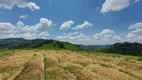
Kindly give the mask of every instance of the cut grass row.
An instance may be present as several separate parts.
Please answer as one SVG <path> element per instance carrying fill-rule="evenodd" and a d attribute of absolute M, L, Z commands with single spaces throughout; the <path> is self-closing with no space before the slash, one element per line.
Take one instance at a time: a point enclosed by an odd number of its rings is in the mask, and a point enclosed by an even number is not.
<path fill-rule="evenodd" d="M 19 79 L 20 75 L 22 75 L 25 70 L 29 67 L 29 62 L 32 58 L 27 61 L 27 62 L 23 64 L 23 70 L 16 76 L 15 76 L 13 80 L 19 80 L 18 77 Z"/>
<path fill-rule="evenodd" d="M 14 80 L 23 80 L 23 78 L 26 78 L 28 80 L 40 80 L 41 78 L 40 72 L 41 74 L 42 72 L 42 78 L 45 80 L 65 80 L 68 78 L 70 78 L 70 80 L 77 80 L 75 79 L 81 80 L 85 80 L 89 79 L 90 80 L 94 78 L 95 74 L 101 75 L 107 78 L 113 77 L 111 76 L 111 72 L 119 72 L 116 74 L 119 74 L 125 77 L 125 76 L 129 75 L 131 79 L 131 76 L 137 79 L 141 79 L 142 78 L 138 75 L 136 75 L 141 73 L 141 71 L 138 71 L 142 69 L 140 63 L 133 63 L 126 59 L 128 58 L 121 55 L 124 57 L 120 57 L 108 58 L 109 57 L 114 57 L 111 55 L 103 55 L 96 53 L 98 55 L 92 54 L 91 53 L 92 57 L 88 54 L 84 53 L 73 52 L 69 51 L 55 51 L 57 50 L 51 51 L 36 51 L 32 50 L 34 51 L 29 52 L 29 54 L 32 53 L 30 57 L 32 57 L 32 58 L 24 64 L 23 63 L 23 68 L 24 68 L 20 74 L 16 76 Z M 136 72 L 138 73 L 136 74 L 131 74 L 131 72 L 124 69 L 128 68 Z M 37 73 L 39 73 L 36 76 L 34 75 L 36 70 L 37 71 L 39 70 L 42 69 L 42 71 L 36 72 Z M 40 64 L 41 61 L 43 65 L 41 69 Z M 114 59 L 116 58 L 125 58 L 123 59 Z M 28 52 L 26 51 L 22 52 L 24 53 Z M 105 60 L 109 60 L 110 61 L 103 61 Z M 93 69 L 94 73 L 90 71 L 92 71 Z M 125 70 L 121 70 L 121 68 L 123 69 Z M 15 60 L 17 59 L 15 58 L 14 58 Z M 121 62 L 122 60 L 123 62 L 123 63 Z M 108 72 L 109 70 L 110 72 L 110 73 Z M 124 80 L 123 77 L 122 80 Z M 124 73 L 126 74 L 121 74 Z M 104 76 L 107 75 L 109 76 Z M 96 76 L 99 77 L 101 76 Z M 20 52 L 19 50 L 18 52 Z M 42 61 L 41 59 L 42 57 Z M 103 58 L 104 60 L 102 60 Z M 118 77 L 117 75 L 116 77 Z M 130 59 L 131 61 L 131 58 Z M 58 61 L 59 60 L 61 61 Z M 37 65 L 38 64 L 40 65 Z M 130 66 L 132 67 L 129 67 Z M 6 68 L 7 70 L 7 67 Z"/>
<path fill-rule="evenodd" d="M 46 73 L 47 75 L 46 71 L 47 63 L 46 64 L 47 60 L 47 59 L 45 55 L 43 55 L 44 61 L 44 80 L 47 80 L 47 76 Z"/>
<path fill-rule="evenodd" d="M 31 56 L 31 60 L 30 58 L 24 65 L 23 63 L 23 68 L 21 72 L 13 79 L 16 80 L 22 80 L 26 78 L 28 80 L 41 80 L 42 79 L 41 75 L 42 77 L 42 70 L 40 65 L 41 64 L 37 63 L 41 61 L 39 61 L 40 57 L 36 54 L 34 53 L 32 57 Z M 36 61 L 38 60 L 38 62 Z"/>

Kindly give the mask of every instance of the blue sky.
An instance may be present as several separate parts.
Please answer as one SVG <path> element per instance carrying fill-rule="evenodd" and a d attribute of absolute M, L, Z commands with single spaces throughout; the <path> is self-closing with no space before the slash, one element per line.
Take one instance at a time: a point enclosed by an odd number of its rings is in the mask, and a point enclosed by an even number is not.
<path fill-rule="evenodd" d="M 8 38 L 17 38 L 34 39 L 39 38 L 50 39 L 54 39 L 62 41 L 67 41 L 76 44 L 83 44 L 87 45 L 100 44 L 112 44 L 116 42 L 123 42 L 127 41 L 132 42 L 138 42 L 142 43 L 142 0 L 43 0 L 45 1 L 37 0 L 10 0 L 12 1 L 6 0 L 0 0 L 0 33 L 1 39 Z"/>

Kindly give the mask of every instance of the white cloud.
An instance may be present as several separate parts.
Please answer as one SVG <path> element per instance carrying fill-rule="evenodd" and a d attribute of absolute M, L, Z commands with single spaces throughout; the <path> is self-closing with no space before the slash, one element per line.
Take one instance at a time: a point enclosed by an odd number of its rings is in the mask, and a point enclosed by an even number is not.
<path fill-rule="evenodd" d="M 109 34 L 113 34 L 114 32 L 114 31 L 109 29 L 105 29 L 99 34 L 104 35 Z"/>
<path fill-rule="evenodd" d="M 78 25 L 75 27 L 71 29 L 76 30 L 87 28 L 93 26 L 93 24 L 92 24 L 87 21 L 86 20 L 83 24 L 79 25 Z"/>
<path fill-rule="evenodd" d="M 22 28 L 20 27 L 24 27 L 24 26 L 23 22 L 19 21 L 17 23 L 17 27 Z"/>
<path fill-rule="evenodd" d="M 133 33 L 131 32 L 127 34 L 126 38 L 132 38 L 136 37 L 136 34 Z"/>
<path fill-rule="evenodd" d="M 1 38 L 20 38 L 31 39 L 40 38 L 44 38 L 44 39 L 48 38 L 49 34 L 48 31 L 52 25 L 52 21 L 45 18 L 41 18 L 39 23 L 34 25 L 28 26 L 30 25 L 25 25 L 23 22 L 19 21 L 18 21 L 16 25 L 12 25 L 11 23 L 3 22 L 0 23 L 0 34 Z"/>
<path fill-rule="evenodd" d="M 82 33 L 76 32 L 65 34 L 57 37 L 57 39 L 62 41 L 66 41 L 76 44 L 80 44 L 93 45 L 93 44 L 97 45 L 112 44 L 116 43 L 117 42 L 138 42 L 142 43 L 142 23 L 137 23 L 129 26 L 129 30 L 132 30 L 129 32 L 125 35 L 126 34 L 120 35 L 122 34 L 117 34 L 117 33 L 110 29 L 105 29 L 100 32 L 101 33 L 97 33 L 93 35 L 92 36 L 92 37 L 87 36 Z"/>
<path fill-rule="evenodd" d="M 41 8 L 38 6 L 33 2 L 29 2 L 28 4 L 27 2 L 27 7 L 31 9 L 29 10 L 36 11 L 34 10 L 39 10 Z"/>
<path fill-rule="evenodd" d="M 109 39 L 113 37 L 114 31 L 109 29 L 105 29 L 101 32 L 93 35 L 93 38 L 97 40 L 102 40 L 103 39 L 104 40 Z"/>
<path fill-rule="evenodd" d="M 142 29 L 142 23 L 135 23 L 137 24 L 133 24 L 128 28 L 131 29 Z"/>
<path fill-rule="evenodd" d="M 76 32 L 69 33 L 68 35 L 71 36 L 79 34 L 80 33 L 76 31 Z"/>
<path fill-rule="evenodd" d="M 105 0 L 105 1 L 102 6 L 101 12 L 104 13 L 113 12 L 122 10 L 126 8 L 130 5 L 131 0 Z"/>
<path fill-rule="evenodd" d="M 2 22 L 0 24 L 0 34 L 15 33 L 16 31 L 16 27 L 10 23 Z"/>
<path fill-rule="evenodd" d="M 129 30 L 132 30 L 127 34 L 126 38 L 135 39 L 133 38 L 139 39 L 139 37 L 142 37 L 142 23 L 137 23 L 130 25 Z"/>
<path fill-rule="evenodd" d="M 67 21 L 62 24 L 60 28 L 60 30 L 68 30 L 70 27 L 71 29 L 71 27 L 74 23 L 74 21 L 70 20 L 71 21 Z"/>
<path fill-rule="evenodd" d="M 28 32 L 29 33 L 22 34 L 18 34 L 16 35 L 25 39 L 36 39 L 36 35 L 38 35 L 36 33 L 32 33 Z"/>
<path fill-rule="evenodd" d="M 24 19 L 28 18 L 27 17 L 26 13 L 25 15 L 20 15 L 19 18 Z"/>
<path fill-rule="evenodd" d="M 51 20 L 49 20 L 45 18 L 41 18 L 40 21 L 41 22 L 36 25 L 35 24 L 35 28 L 39 31 L 44 32 L 51 28 L 52 24 L 53 25 Z"/>
<path fill-rule="evenodd" d="M 27 32 L 26 33 L 14 34 L 16 33 L 8 34 L 1 35 L 0 39 L 9 38 L 18 38 L 31 39 L 41 38 L 42 39 L 47 39 L 49 35 L 48 32 L 35 33 Z"/>
<path fill-rule="evenodd" d="M 91 39 L 90 42 L 91 43 L 97 44 L 100 45 L 109 44 L 113 44 L 117 42 L 124 42 L 125 40 L 123 36 L 115 34 L 117 33 L 110 29 L 104 29 L 102 32 L 94 34 Z M 87 41 L 86 40 L 86 42 L 87 42 Z"/>
<path fill-rule="evenodd" d="M 112 44 L 118 42 L 123 42 L 123 40 L 122 36 L 120 36 L 116 34 L 115 33 L 113 30 L 108 29 L 104 29 L 102 32 L 94 34 L 94 35 L 89 37 L 89 35 L 85 35 L 84 33 L 80 33 L 76 31 L 77 32 L 74 32 L 58 36 L 57 37 L 58 40 L 72 42 L 70 43 L 78 44 L 93 45 L 95 44 L 96 45 Z"/>
<path fill-rule="evenodd" d="M 38 38 L 47 39 L 49 35 L 49 33 L 47 32 L 41 32 L 38 36 Z"/>
<path fill-rule="evenodd" d="M 118 41 L 122 41 L 122 37 L 118 36 L 120 35 L 115 35 L 113 38 L 113 40 Z"/>
<path fill-rule="evenodd" d="M 13 8 L 15 6 L 17 6 L 19 8 L 28 8 L 33 11 L 35 10 L 39 10 L 41 8 L 38 6 L 33 2 L 29 2 L 26 0 L 0 0 L 0 8 L 6 9 L 10 9 L 9 10 Z"/>
<path fill-rule="evenodd" d="M 74 33 L 68 33 L 67 35 L 61 36 L 57 36 L 58 39 L 69 40 L 77 40 L 86 38 L 86 36 L 82 33 L 76 32 L 72 32 Z"/>

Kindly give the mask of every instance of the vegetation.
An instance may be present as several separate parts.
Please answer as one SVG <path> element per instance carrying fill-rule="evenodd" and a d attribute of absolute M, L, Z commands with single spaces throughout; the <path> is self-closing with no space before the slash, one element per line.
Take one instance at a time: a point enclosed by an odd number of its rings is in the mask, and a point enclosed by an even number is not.
<path fill-rule="evenodd" d="M 14 51 L 6 49 L 1 49 L 0 52 L 0 59 L 5 58 L 12 55 L 13 52 L 14 54 Z"/>
<path fill-rule="evenodd" d="M 127 42 L 121 43 L 116 43 L 112 45 L 90 45 L 86 46 L 82 45 L 75 45 L 67 42 L 63 42 L 54 40 L 49 39 L 51 40 L 38 39 L 32 40 L 27 40 L 20 38 L 14 38 L 10 39 L 1 39 L 0 42 L 0 50 L 1 48 L 0 52 L 5 51 L 6 48 L 6 52 L 9 49 L 29 49 L 46 50 L 72 50 L 79 51 L 96 52 L 100 52 L 107 53 L 118 54 L 127 55 L 138 56 L 142 56 L 142 44 L 136 42 L 132 43 Z M 2 50 L 3 48 L 4 50 Z"/>
<path fill-rule="evenodd" d="M 77 47 L 67 42 L 62 42 L 54 40 L 49 39 L 51 40 L 38 39 L 32 40 L 27 40 L 20 38 L 12 38 L 10 39 L 1 39 L 0 42 L 0 49 L 40 49 L 44 50 L 42 49 L 50 50 L 54 50 L 52 49 L 56 50 L 60 50 L 64 49 L 71 50 L 77 49 Z"/>
<path fill-rule="evenodd" d="M 6 56 L 10 59 L 4 60 L 5 59 L 0 59 L 0 72 L 1 80 L 96 80 L 94 79 L 100 80 L 98 79 L 105 80 L 141 80 L 142 78 L 141 73 L 142 75 L 142 62 L 135 59 L 133 59 L 137 57 L 133 56 L 126 56 L 118 54 L 119 55 L 113 54 L 100 53 L 94 52 L 90 52 L 93 54 L 89 54 L 86 52 L 78 52 L 69 50 L 15 50 L 15 52 L 11 54 L 13 55 Z"/>
<path fill-rule="evenodd" d="M 138 56 L 142 56 L 142 44 L 135 42 L 133 43 L 126 42 L 122 43 L 116 43 L 113 45 L 111 46 L 113 47 L 107 48 L 102 48 L 95 51 L 106 53 L 111 53 L 118 54 L 127 55 Z"/>
<path fill-rule="evenodd" d="M 47 80 L 46 70 L 47 66 L 47 61 L 46 63 L 47 59 L 44 55 L 44 80 Z"/>
<path fill-rule="evenodd" d="M 126 43 L 117 43 L 112 46 L 112 48 L 113 52 L 122 54 L 131 55 L 138 56 L 142 56 L 142 44 L 136 42 L 134 43 L 124 42 Z"/>

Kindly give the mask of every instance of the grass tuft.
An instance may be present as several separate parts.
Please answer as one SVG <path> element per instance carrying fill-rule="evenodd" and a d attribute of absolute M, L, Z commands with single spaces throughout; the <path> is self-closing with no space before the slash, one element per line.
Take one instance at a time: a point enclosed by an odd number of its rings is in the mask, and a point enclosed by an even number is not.
<path fill-rule="evenodd" d="M 108 68 L 112 68 L 112 66 L 110 65 L 101 63 L 100 66 Z"/>

